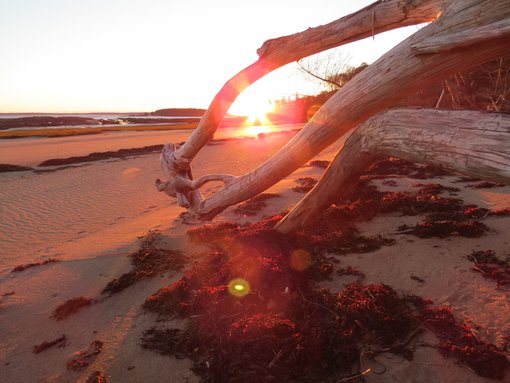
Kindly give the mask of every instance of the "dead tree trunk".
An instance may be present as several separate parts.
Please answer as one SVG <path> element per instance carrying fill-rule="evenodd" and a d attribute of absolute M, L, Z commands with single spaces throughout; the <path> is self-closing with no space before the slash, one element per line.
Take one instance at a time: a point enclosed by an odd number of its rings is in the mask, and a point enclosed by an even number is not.
<path fill-rule="evenodd" d="M 158 182 L 158 189 L 169 194 L 182 194 L 180 201 L 199 217 L 203 219 L 210 219 L 227 207 L 249 198 L 263 191 L 291 173 L 351 129 L 359 125 L 372 116 L 394 106 L 405 97 L 420 88 L 444 79 L 459 71 L 469 69 L 478 64 L 503 56 L 510 51 L 510 3 L 506 0 L 446 0 L 444 10 L 439 18 L 404 41 L 356 76 L 324 105 L 313 118 L 285 147 L 254 171 L 239 177 L 220 176 L 226 187 L 203 201 L 195 188 L 190 187 L 190 176 L 189 163 L 198 150 L 212 137 L 219 116 L 224 116 L 225 99 L 234 98 L 238 93 L 224 88 L 216 97 L 197 130 L 184 146 L 174 151 L 165 149 L 162 155 L 162 165 L 171 178 L 181 178 L 183 182 Z M 397 5 L 404 10 L 403 21 L 388 22 L 386 29 L 405 23 L 410 24 L 405 10 L 414 5 L 431 18 L 432 9 L 437 9 L 438 2 L 430 1 L 410 1 L 404 2 L 380 2 L 342 20 L 356 20 L 366 28 L 368 21 L 379 20 L 379 13 L 372 11 L 389 3 Z M 323 44 L 318 35 L 306 31 L 301 34 L 285 37 L 290 42 L 297 41 L 306 48 L 309 41 L 314 53 L 331 47 L 327 38 Z M 300 54 L 274 53 L 275 57 L 291 57 L 295 59 L 311 53 L 303 48 Z M 263 45 L 262 55 L 269 54 L 271 44 L 280 45 L 276 39 Z M 332 23 L 319 33 L 329 36 L 328 31 L 336 33 Z M 364 34 L 360 32 L 341 41 L 351 41 Z M 378 24 L 377 30 L 384 30 L 384 26 Z M 416 112 L 415 119 L 421 119 L 420 113 Z M 224 90 L 229 97 L 221 96 Z"/>
<path fill-rule="evenodd" d="M 510 184 L 510 115 L 490 112 L 425 109 L 394 109 L 377 115 L 360 125 L 347 140 L 318 183 L 276 227 L 278 231 L 286 233 L 297 230 L 311 223 L 332 203 L 346 195 L 354 188 L 362 172 L 375 161 L 382 157 L 395 156 L 409 161 L 441 166 L 450 170 L 498 182 Z"/>

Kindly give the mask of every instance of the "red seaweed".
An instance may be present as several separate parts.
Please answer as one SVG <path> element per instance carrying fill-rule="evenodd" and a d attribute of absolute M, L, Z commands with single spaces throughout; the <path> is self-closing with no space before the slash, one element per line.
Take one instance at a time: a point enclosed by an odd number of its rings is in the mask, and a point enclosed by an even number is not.
<path fill-rule="evenodd" d="M 311 160 L 308 165 L 311 167 L 314 167 L 326 169 L 329 165 L 331 162 L 332 161 L 324 160 Z"/>
<path fill-rule="evenodd" d="M 90 360 L 101 352 L 103 348 L 103 342 L 98 340 L 94 340 L 89 346 L 86 350 L 78 351 L 80 352 L 75 353 L 75 357 L 68 361 L 67 366 L 68 370 L 76 371 L 80 371 L 86 368 L 90 364 Z"/>
<path fill-rule="evenodd" d="M 466 188 L 479 189 L 487 189 L 500 187 L 504 187 L 505 185 L 506 184 L 492 182 L 488 181 L 484 181 L 476 184 L 469 184 L 465 186 Z"/>
<path fill-rule="evenodd" d="M 109 293 L 110 295 L 120 292 L 139 281 L 143 279 L 150 278 L 170 270 L 175 271 L 179 271 L 183 269 L 188 259 L 186 255 L 181 251 L 165 249 L 156 247 L 157 242 L 160 240 L 160 234 L 155 231 L 149 231 L 145 236 L 141 237 L 142 241 L 139 250 L 130 255 L 133 268 L 127 272 L 109 282 L 102 292 L 102 294 Z"/>
<path fill-rule="evenodd" d="M 387 285 L 361 285 L 362 273 L 351 267 L 336 269 L 337 274 L 358 276 L 358 281 L 347 285 L 337 293 L 317 286 L 316 281 L 329 278 L 334 271 L 335 256 L 359 252 L 368 252 L 394 243 L 394 239 L 381 236 L 363 237 L 352 227 L 353 223 L 368 220 L 379 214 L 397 212 L 403 215 L 427 214 L 424 221 L 415 227 L 401 228 L 416 235 L 445 237 L 451 235 L 478 236 L 484 234 L 489 228 L 477 220 L 493 213 L 474 206 L 466 206 L 461 199 L 442 197 L 441 193 L 454 194 L 458 189 L 435 184 L 419 184 L 417 193 L 382 193 L 369 183 L 374 174 L 394 174 L 417 178 L 451 174 L 442 169 L 411 164 L 394 158 L 374 165 L 369 176 L 362 178 L 352 193 L 325 210 L 317 222 L 294 234 L 283 235 L 273 229 L 284 213 L 250 224 L 222 223 L 189 230 L 189 238 L 209 248 L 181 279 L 161 289 L 147 299 L 143 307 L 162 316 L 177 317 L 186 320 L 184 328 L 150 328 L 142 336 L 142 347 L 180 358 L 186 357 L 193 361 L 193 369 L 204 382 L 226 381 L 277 382 L 339 381 L 359 373 L 363 346 L 369 345 L 373 355 L 384 352 L 390 352 L 411 360 L 421 329 L 427 328 L 439 338 L 437 349 L 446 357 L 451 357 L 483 376 L 500 379 L 509 367 L 502 350 L 477 338 L 475 342 L 470 339 L 474 329 L 454 316 L 449 308 L 432 306 L 432 301 L 413 295 L 401 295 Z M 424 279 L 411 275 L 413 279 L 423 284 Z"/>
<path fill-rule="evenodd" d="M 481 273 L 486 278 L 491 279 L 496 281 L 498 287 L 503 286 L 510 286 L 510 259 L 504 260 L 497 258 L 495 252 L 492 250 L 485 250 L 483 251 L 474 251 L 466 257 L 473 262 L 473 270 Z"/>
<path fill-rule="evenodd" d="M 48 260 L 38 262 L 30 263 L 19 265 L 12 269 L 11 272 L 20 272 L 33 267 L 45 265 L 51 263 L 58 262 L 61 260 L 53 258 L 46 259 Z"/>
<path fill-rule="evenodd" d="M 237 214 L 243 216 L 253 216 L 257 214 L 261 209 L 267 206 L 266 202 L 268 199 L 281 197 L 280 195 L 273 193 L 264 193 L 256 196 L 236 206 L 236 207 L 233 211 Z"/>
<path fill-rule="evenodd" d="M 295 180 L 295 183 L 297 183 L 297 186 L 293 186 L 291 189 L 296 192 L 302 193 L 306 193 L 308 192 L 317 184 L 318 180 L 314 178 L 310 177 L 303 177 Z"/>
<path fill-rule="evenodd" d="M 94 371 L 88 378 L 85 383 L 105 383 L 107 382 L 106 377 L 105 377 L 103 372 L 99 371 Z"/>
<path fill-rule="evenodd" d="M 480 340 L 476 335 L 476 330 L 467 322 L 460 321 L 453 316 L 450 308 L 446 307 L 440 307 L 438 308 L 426 309 L 422 311 L 422 316 L 426 327 L 432 331 L 439 338 L 438 349 L 444 356 L 455 358 L 458 363 L 471 367 L 479 376 L 502 380 L 506 370 L 510 367 L 510 363 L 502 350 L 498 349 L 495 345 L 486 343 Z"/>
<path fill-rule="evenodd" d="M 42 343 L 33 347 L 33 353 L 37 354 L 42 352 L 52 347 L 56 346 L 60 348 L 65 347 L 67 344 L 67 339 L 66 335 L 62 335 L 62 336 L 52 341 L 45 341 Z"/>
<path fill-rule="evenodd" d="M 84 297 L 73 298 L 68 300 L 62 304 L 57 307 L 53 312 L 51 318 L 52 318 L 58 321 L 62 320 L 75 313 L 79 311 L 83 308 L 91 305 L 97 303 L 97 301 L 93 299 Z"/>

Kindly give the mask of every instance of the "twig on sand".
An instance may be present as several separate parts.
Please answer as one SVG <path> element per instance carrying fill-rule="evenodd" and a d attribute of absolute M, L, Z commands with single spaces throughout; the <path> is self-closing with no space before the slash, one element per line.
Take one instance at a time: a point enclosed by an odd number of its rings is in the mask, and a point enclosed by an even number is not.
<path fill-rule="evenodd" d="M 358 374 L 349 376 L 350 377 L 343 378 L 339 380 L 338 380 L 334 383 L 338 383 L 350 381 L 354 379 L 360 378 L 365 376 L 372 371 L 371 370 L 369 367 L 368 369 Z"/>

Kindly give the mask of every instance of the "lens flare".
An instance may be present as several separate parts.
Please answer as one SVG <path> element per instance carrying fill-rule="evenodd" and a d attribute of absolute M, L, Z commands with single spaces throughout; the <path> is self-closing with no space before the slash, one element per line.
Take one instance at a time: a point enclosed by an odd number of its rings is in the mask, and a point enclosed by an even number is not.
<path fill-rule="evenodd" d="M 310 253 L 304 250 L 300 249 L 293 252 L 290 257 L 290 266 L 294 269 L 298 271 L 304 271 L 310 267 L 312 263 L 312 259 Z"/>
<path fill-rule="evenodd" d="M 240 298 L 241 298 L 249 294 L 250 290 L 250 286 L 249 282 L 241 278 L 236 278 L 231 281 L 228 285 L 228 289 L 229 293 L 235 297 Z"/>

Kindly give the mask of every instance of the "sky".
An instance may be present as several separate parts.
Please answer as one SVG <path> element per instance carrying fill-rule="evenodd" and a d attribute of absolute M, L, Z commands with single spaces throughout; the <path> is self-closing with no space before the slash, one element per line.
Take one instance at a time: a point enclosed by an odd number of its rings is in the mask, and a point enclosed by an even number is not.
<path fill-rule="evenodd" d="M 51 113 L 80 112 L 146 112 L 168 107 L 190 107 L 207 108 L 213 97 L 228 79 L 257 59 L 256 50 L 268 39 L 299 32 L 334 20 L 370 4 L 372 0 L 306 0 L 29 0 L 0 0 L 0 113 L 46 112 Z M 320 84 L 305 77 L 294 62 L 270 74 L 253 85 L 239 97 L 230 111 L 242 114 L 250 105 L 297 94 L 312 94 L 320 91 Z M 355 66 L 363 62 L 371 63 L 396 44 L 415 31 L 417 26 L 385 33 L 341 48 L 336 54 Z"/>

